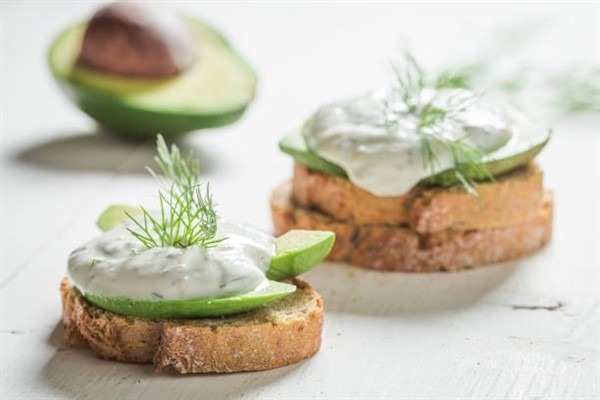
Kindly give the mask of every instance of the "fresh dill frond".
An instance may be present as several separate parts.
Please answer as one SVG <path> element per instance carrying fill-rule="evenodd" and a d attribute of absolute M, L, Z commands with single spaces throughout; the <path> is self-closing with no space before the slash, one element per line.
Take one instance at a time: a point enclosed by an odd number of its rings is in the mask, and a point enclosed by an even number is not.
<path fill-rule="evenodd" d="M 476 100 L 476 95 L 465 95 L 461 96 L 453 96 L 445 103 L 443 108 L 435 104 L 435 98 L 423 106 L 420 112 L 420 121 L 415 130 L 420 137 L 423 162 L 423 167 L 427 169 L 434 175 L 438 172 L 439 162 L 438 155 L 434 148 L 439 147 L 446 149 L 451 154 L 454 174 L 457 179 L 470 194 L 478 196 L 475 188 L 476 182 L 468 176 L 486 177 L 493 181 L 493 176 L 488 170 L 485 164 L 481 162 L 484 155 L 483 151 L 469 142 L 466 134 L 456 138 L 451 137 L 446 131 L 461 129 L 456 118 Z"/>
<path fill-rule="evenodd" d="M 474 62 L 456 66 L 439 72 L 432 83 L 432 86 L 437 89 L 452 88 L 456 88 L 473 89 L 475 82 L 487 69 L 487 65 L 483 62 Z"/>
<path fill-rule="evenodd" d="M 462 129 L 457 117 L 477 100 L 477 96 L 465 92 L 449 98 L 444 102 L 438 101 L 439 97 L 435 96 L 421 105 L 423 91 L 427 88 L 441 89 L 446 88 L 456 88 L 464 84 L 466 77 L 454 76 L 450 74 L 441 75 L 429 80 L 424 70 L 418 63 L 412 54 L 405 52 L 404 65 L 400 67 L 397 63 L 393 68 L 395 80 L 390 94 L 384 102 L 385 125 L 390 129 L 395 129 L 400 119 L 410 116 L 416 119 L 416 132 L 420 139 L 423 168 L 429 170 L 435 182 L 435 175 L 439 172 L 440 160 L 439 150 L 444 149 L 450 153 L 453 165 L 452 169 L 457 179 L 468 192 L 477 197 L 478 195 L 475 189 L 476 183 L 470 176 L 485 177 L 493 181 L 493 176 L 482 161 L 485 152 L 469 142 L 467 133 L 456 138 L 452 133 Z"/>
<path fill-rule="evenodd" d="M 589 113 L 598 115 L 600 112 L 600 67 L 591 68 L 581 67 L 569 69 L 556 74 L 548 79 L 552 89 L 551 104 L 555 109 L 564 114 L 569 115 Z"/>
<path fill-rule="evenodd" d="M 170 150 L 163 137 L 158 134 L 157 141 L 157 149 L 158 155 L 154 160 L 164 176 L 160 176 L 148 166 L 147 169 L 151 175 L 157 179 L 161 188 L 158 190 L 159 208 L 158 212 L 150 212 L 145 207 L 141 207 L 142 215 L 135 217 L 126 212 L 126 214 L 136 229 L 128 228 L 126 229 L 147 248 L 162 247 L 178 247 L 183 248 L 196 245 L 207 248 L 215 246 L 227 238 L 216 238 L 218 218 L 215 209 L 215 205 L 208 183 L 204 188 L 199 181 L 199 165 L 198 160 L 193 158 L 192 152 L 184 159 L 177 146 L 173 144 Z"/>
<path fill-rule="evenodd" d="M 410 51 L 405 51 L 403 65 L 391 62 L 391 67 L 395 78 L 392 84 L 393 86 L 387 98 L 384 99 L 385 107 L 384 123 L 388 129 L 394 129 L 397 125 L 400 115 L 416 112 L 419 102 L 420 95 L 426 84 L 426 76 L 424 71 Z"/>
<path fill-rule="evenodd" d="M 439 72 L 432 82 L 434 88 L 462 88 L 472 90 L 477 88 L 509 97 L 513 103 L 525 106 L 549 118 L 559 114 L 563 116 L 575 116 L 585 114 L 597 115 L 600 111 L 600 68 L 597 63 L 591 63 L 580 60 L 576 63 L 562 66 L 532 63 L 528 56 L 531 49 L 533 34 L 540 30 L 540 25 L 531 27 L 529 23 L 526 29 L 520 26 L 506 27 L 493 35 L 495 43 L 485 43 L 477 52 L 474 57 L 461 57 L 461 62 L 455 62 L 448 68 Z"/>
<path fill-rule="evenodd" d="M 186 158 L 182 158 L 179 148 L 175 145 L 172 145 L 170 151 L 162 135 L 157 135 L 157 155 L 154 160 L 166 179 L 182 189 L 188 188 L 199 184 L 198 177 L 200 172 L 199 167 L 199 161 L 193 157 L 193 153 L 191 151 Z M 145 167 L 151 174 L 160 181 L 161 180 L 157 175 L 150 167 Z"/>
<path fill-rule="evenodd" d="M 400 67 L 394 63 L 392 66 L 396 80 L 395 81 L 395 88 L 401 100 L 403 101 L 407 108 L 408 112 L 414 112 L 416 107 L 418 104 L 418 96 L 424 88 L 426 83 L 426 78 L 424 70 L 418 63 L 415 58 L 410 52 L 406 51 L 404 55 L 404 67 Z"/>

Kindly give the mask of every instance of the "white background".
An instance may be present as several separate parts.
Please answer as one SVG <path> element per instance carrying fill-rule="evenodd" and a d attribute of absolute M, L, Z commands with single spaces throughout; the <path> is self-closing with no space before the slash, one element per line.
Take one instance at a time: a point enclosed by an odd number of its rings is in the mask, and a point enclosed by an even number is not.
<path fill-rule="evenodd" d="M 96 134 L 95 125 L 62 97 L 46 68 L 45 55 L 53 36 L 70 23 L 86 18 L 97 5 L 84 2 L 20 2 L 2 3 L 1 14 L 1 324 L 1 398 L 381 398 L 467 398 L 590 399 L 599 397 L 599 281 L 599 155 L 600 122 L 598 116 L 570 117 L 550 116 L 540 122 L 555 129 L 554 139 L 539 158 L 556 198 L 554 238 L 548 247 L 534 256 L 515 262 L 462 273 L 413 275 L 376 273 L 341 265 L 323 264 L 305 277 L 324 295 L 327 314 L 321 353 L 304 363 L 271 371 L 218 376 L 181 376 L 153 373 L 151 367 L 98 360 L 88 352 L 63 346 L 58 287 L 69 251 L 97 233 L 94 223 L 99 213 L 110 203 L 153 203 L 155 187 L 142 168 L 152 161 L 153 145 L 127 143 Z M 389 79 L 388 60 L 400 46 L 409 45 L 428 66 L 443 66 L 445 61 L 471 55 L 495 42 L 496 28 L 518 25 L 526 32 L 543 27 L 525 54 L 538 65 L 551 68 L 599 63 L 599 5 L 595 4 L 480 4 L 351 4 L 207 3 L 189 2 L 177 6 L 216 25 L 228 35 L 261 76 L 257 98 L 243 119 L 233 126 L 189 135 L 180 144 L 201 157 L 204 178 L 211 182 L 223 216 L 272 230 L 268 202 L 271 189 L 291 176 L 292 160 L 277 151 L 276 141 L 323 102 L 362 92 Z"/>

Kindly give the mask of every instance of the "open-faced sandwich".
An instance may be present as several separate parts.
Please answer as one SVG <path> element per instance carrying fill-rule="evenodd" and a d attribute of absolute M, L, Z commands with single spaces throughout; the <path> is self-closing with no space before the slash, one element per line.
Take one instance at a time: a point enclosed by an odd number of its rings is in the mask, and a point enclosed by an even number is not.
<path fill-rule="evenodd" d="M 538 250 L 551 238 L 552 226 L 553 197 L 542 185 L 542 171 L 533 160 L 549 140 L 550 132 L 533 124 L 518 111 L 503 102 L 440 82 L 430 84 L 413 58 L 407 56 L 406 67 L 396 70 L 397 81 L 391 90 L 377 91 L 321 107 L 297 130 L 280 140 L 280 149 L 295 158 L 294 178 L 274 189 L 271 204 L 276 233 L 282 234 L 292 229 L 326 229 L 336 232 L 337 240 L 329 259 L 380 270 L 409 271 L 459 270 L 517 258 Z"/>
<path fill-rule="evenodd" d="M 157 210 L 149 211 L 143 207 L 111 206 L 99 217 L 98 226 L 105 232 L 71 252 L 68 264 L 68 274 L 61 286 L 66 343 L 74 346 L 90 348 L 98 357 L 125 362 L 153 363 L 157 372 L 169 366 L 181 373 L 231 372 L 270 369 L 294 363 L 314 355 L 320 348 L 323 319 L 322 297 L 306 283 L 295 278 L 324 259 L 333 246 L 334 233 L 319 231 L 292 231 L 276 239 L 250 226 L 234 223 L 217 217 L 208 185 L 201 185 L 198 179 L 198 163 L 190 158 L 182 159 L 175 145 L 170 150 L 159 136 L 157 162 L 165 177 L 155 177 L 161 181 Z"/>

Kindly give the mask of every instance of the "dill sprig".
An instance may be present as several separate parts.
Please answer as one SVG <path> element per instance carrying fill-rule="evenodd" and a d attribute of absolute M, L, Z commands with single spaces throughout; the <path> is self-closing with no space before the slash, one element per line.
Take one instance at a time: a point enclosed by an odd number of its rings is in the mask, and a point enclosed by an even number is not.
<path fill-rule="evenodd" d="M 453 172 L 456 178 L 469 193 L 478 197 L 477 191 L 475 190 L 476 182 L 470 176 L 486 177 L 491 180 L 495 179 L 481 159 L 485 156 L 483 151 L 469 142 L 467 134 L 453 138 L 445 134 L 447 130 L 461 129 L 457 120 L 458 115 L 471 105 L 476 99 L 475 95 L 452 96 L 442 108 L 435 104 L 435 99 L 425 104 L 420 111 L 420 118 L 416 130 L 420 138 L 423 167 L 430 170 L 433 176 L 438 171 L 439 159 L 436 148 L 441 147 L 449 151 L 452 158 Z"/>
<path fill-rule="evenodd" d="M 186 158 L 182 157 L 177 146 L 173 144 L 170 151 L 162 135 L 157 136 L 157 149 L 158 155 L 155 161 L 164 176 L 160 176 L 148 166 L 147 170 L 157 179 L 161 187 L 158 191 L 159 207 L 158 212 L 150 212 L 144 207 L 140 207 L 142 211 L 141 217 L 135 217 L 126 213 L 137 229 L 126 229 L 147 248 L 162 247 L 178 247 L 183 248 L 196 245 L 207 248 L 214 247 L 227 238 L 216 238 L 217 230 L 217 216 L 209 184 L 204 187 L 199 183 L 199 164 L 191 152 Z"/>
<path fill-rule="evenodd" d="M 600 113 L 600 67 L 591 68 L 583 66 L 576 68 L 570 68 L 560 72 L 549 78 L 548 81 L 552 83 L 552 88 L 551 105 L 564 114 L 579 114 L 588 113 L 596 115 Z"/>
<path fill-rule="evenodd" d="M 422 91 L 426 85 L 426 76 L 424 70 L 418 63 L 413 55 L 409 52 L 405 52 L 405 62 L 403 68 L 396 64 L 392 64 L 392 68 L 395 76 L 394 89 L 391 94 L 395 97 L 389 100 L 388 105 L 398 105 L 397 98 L 401 100 L 401 104 L 406 111 L 410 113 L 414 113 L 419 103 L 419 98 Z"/>
<path fill-rule="evenodd" d="M 484 155 L 483 151 L 469 142 L 467 133 L 458 137 L 448 134 L 461 129 L 459 122 L 457 117 L 477 99 L 476 95 L 462 94 L 450 97 L 446 102 L 440 102 L 436 95 L 424 104 L 420 104 L 423 90 L 429 87 L 437 89 L 455 87 L 455 79 L 449 75 L 428 80 L 425 72 L 410 52 L 405 52 L 403 66 L 392 64 L 395 79 L 392 91 L 384 102 L 384 121 L 388 129 L 395 129 L 400 120 L 410 114 L 416 118 L 416 132 L 420 139 L 423 167 L 431 172 L 434 181 L 440 165 L 439 150 L 444 149 L 450 152 L 453 164 L 453 172 L 457 179 L 468 192 L 477 197 L 476 183 L 470 176 L 483 176 L 493 180 L 493 176 L 482 161 Z"/>

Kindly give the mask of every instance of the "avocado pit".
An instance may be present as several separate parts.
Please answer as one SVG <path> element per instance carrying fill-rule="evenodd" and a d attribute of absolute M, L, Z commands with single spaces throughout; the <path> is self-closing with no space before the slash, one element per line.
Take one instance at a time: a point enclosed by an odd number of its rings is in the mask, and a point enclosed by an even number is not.
<path fill-rule="evenodd" d="M 108 74 L 132 77 L 167 77 L 177 75 L 192 65 L 196 58 L 194 42 L 183 21 L 175 14 L 154 6 L 149 6 L 133 2 L 114 2 L 102 7 L 92 16 L 84 35 L 78 63 L 82 65 Z"/>

